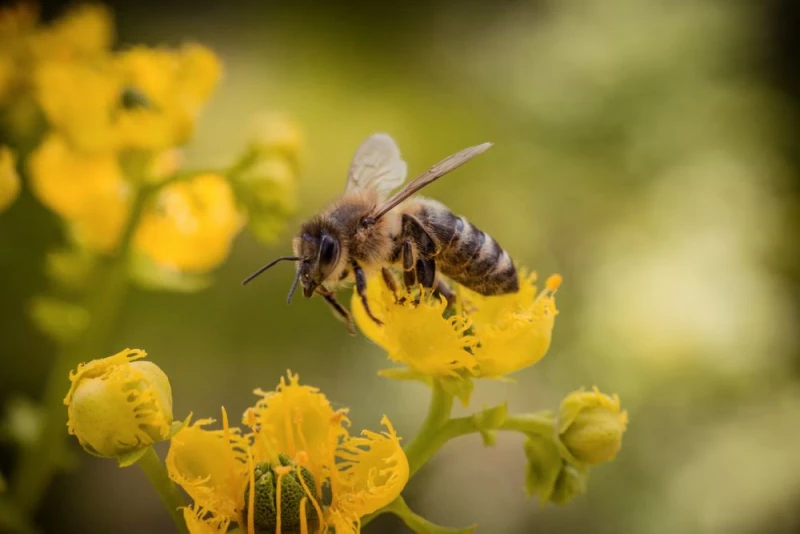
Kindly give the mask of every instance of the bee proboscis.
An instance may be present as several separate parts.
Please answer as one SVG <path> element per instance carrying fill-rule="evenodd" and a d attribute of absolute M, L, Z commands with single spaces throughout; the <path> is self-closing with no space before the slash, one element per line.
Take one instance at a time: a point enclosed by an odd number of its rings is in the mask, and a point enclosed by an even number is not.
<path fill-rule="evenodd" d="M 382 324 L 371 312 L 366 299 L 367 275 L 380 269 L 389 287 L 394 287 L 394 277 L 389 268 L 396 266 L 402 268 L 404 285 L 409 288 L 418 285 L 434 289 L 450 301 L 454 295 L 442 276 L 484 295 L 498 295 L 515 292 L 519 289 L 516 269 L 507 252 L 490 236 L 437 201 L 413 195 L 426 186 L 490 148 L 492 143 L 485 143 L 464 149 L 444 159 L 394 194 L 389 194 L 406 180 L 407 167 L 394 140 L 389 135 L 379 133 L 369 137 L 359 146 L 350 165 L 346 189 L 342 196 L 313 218 L 303 223 L 292 244 L 294 255 L 281 257 L 265 265 L 244 280 L 246 284 L 280 261 L 297 261 L 296 274 L 287 298 L 290 303 L 299 282 L 306 298 L 320 294 L 346 322 L 350 331 L 354 332 L 350 313 L 335 299 L 335 290 L 345 283 L 354 282 L 366 312 L 376 323 Z"/>

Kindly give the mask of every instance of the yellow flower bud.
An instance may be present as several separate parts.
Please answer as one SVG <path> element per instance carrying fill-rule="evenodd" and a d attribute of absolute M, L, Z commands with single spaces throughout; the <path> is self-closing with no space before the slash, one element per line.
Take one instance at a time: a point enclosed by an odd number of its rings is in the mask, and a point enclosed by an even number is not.
<path fill-rule="evenodd" d="M 68 432 L 76 436 L 83 447 L 89 453 L 104 457 L 123 457 L 144 449 L 155 442 L 169 438 L 172 419 L 172 402 L 171 389 L 168 378 L 160 368 L 151 362 L 135 361 L 147 356 L 143 350 L 127 349 L 112 356 L 79 365 L 78 369 L 70 373 L 71 387 L 64 401 L 68 408 Z"/>
<path fill-rule="evenodd" d="M 627 412 L 620 410 L 620 401 L 617 395 L 609 396 L 602 393 L 595 387 L 590 393 L 580 390 L 572 393 L 563 400 L 559 412 L 556 426 L 562 453 L 570 463 L 595 465 L 612 460 L 621 447 L 622 436 L 626 429 L 628 420 Z"/>
<path fill-rule="evenodd" d="M 303 135 L 297 124 L 289 118 L 281 113 L 272 112 L 259 115 L 254 122 L 251 145 L 260 152 L 277 152 L 290 159 L 295 159 L 303 141 Z"/>
<path fill-rule="evenodd" d="M 4 210 L 12 204 L 18 195 L 20 187 L 19 178 L 15 166 L 15 158 L 13 153 L 8 147 L 0 146 L 0 211 Z"/>

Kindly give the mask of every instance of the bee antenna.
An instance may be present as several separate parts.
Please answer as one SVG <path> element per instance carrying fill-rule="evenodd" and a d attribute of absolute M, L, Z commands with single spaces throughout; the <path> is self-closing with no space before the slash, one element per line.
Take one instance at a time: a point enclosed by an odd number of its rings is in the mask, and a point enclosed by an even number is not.
<path fill-rule="evenodd" d="M 276 259 L 263 266 L 243 280 L 242 284 L 243 286 L 247 284 L 255 278 L 276 264 L 282 261 L 297 261 L 301 258 L 294 256 L 284 256 Z"/>
<path fill-rule="evenodd" d="M 298 269 L 295 277 L 287 297 L 287 304 L 291 304 L 291 301 L 294 293 L 298 284 L 300 276 L 300 269 Z"/>

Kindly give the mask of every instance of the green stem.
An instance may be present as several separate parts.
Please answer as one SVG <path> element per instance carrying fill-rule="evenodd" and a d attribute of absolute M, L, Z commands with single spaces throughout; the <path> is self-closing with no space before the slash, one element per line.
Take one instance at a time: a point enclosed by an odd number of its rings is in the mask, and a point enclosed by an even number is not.
<path fill-rule="evenodd" d="M 77 341 L 60 349 L 49 373 L 41 402 L 43 418 L 42 432 L 35 443 L 21 451 L 21 459 L 12 481 L 12 492 L 17 506 L 26 514 L 35 510 L 41 497 L 58 468 L 57 462 L 66 444 L 66 411 L 63 403 L 69 373 L 80 361 L 87 361 L 101 356 L 108 336 L 115 323 L 128 289 L 127 264 L 132 250 L 135 229 L 147 203 L 155 192 L 155 189 L 142 189 L 136 195 L 127 224 L 123 230 L 118 255 L 100 262 L 95 268 L 94 279 L 91 293 L 87 296 L 85 304 L 91 318 L 90 326 Z"/>
<path fill-rule="evenodd" d="M 188 534 L 188 530 L 186 525 L 180 508 L 186 504 L 182 495 L 178 489 L 171 480 L 164 465 L 151 445 L 143 456 L 139 459 L 137 463 L 144 472 L 150 482 L 156 490 L 162 502 L 169 512 L 179 532 L 183 534 Z"/>
<path fill-rule="evenodd" d="M 410 444 L 406 447 L 405 452 L 408 459 L 410 470 L 410 476 L 414 475 L 435 452 L 438 448 L 431 450 L 431 446 L 435 443 L 435 438 L 449 419 L 453 403 L 453 396 L 445 391 L 441 386 L 438 381 L 434 381 L 432 387 L 432 398 L 428 413 L 419 431 Z"/>
<path fill-rule="evenodd" d="M 409 529 L 418 534 L 465 534 L 473 531 L 475 527 L 470 527 L 466 529 L 453 529 L 440 526 L 433 523 L 418 515 L 409 508 L 402 495 L 389 504 L 382 510 L 392 513 L 400 518 Z"/>

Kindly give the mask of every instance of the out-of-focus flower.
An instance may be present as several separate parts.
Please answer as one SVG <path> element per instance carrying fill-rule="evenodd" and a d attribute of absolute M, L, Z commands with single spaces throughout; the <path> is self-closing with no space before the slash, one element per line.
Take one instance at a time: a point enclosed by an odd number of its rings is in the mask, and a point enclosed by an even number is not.
<path fill-rule="evenodd" d="M 354 293 L 352 307 L 355 320 L 364 334 L 387 351 L 391 360 L 407 365 L 412 372 L 433 378 L 465 381 L 473 377 L 497 378 L 536 363 L 543 357 L 549 346 L 556 313 L 554 294 L 560 285 L 561 277 L 555 274 L 547 280 L 545 290 L 538 293 L 534 284 L 535 276 L 520 275 L 520 291 L 509 295 L 486 297 L 462 288 L 454 313 L 448 316 L 446 302 L 424 290 L 417 299 L 412 293 L 397 296 L 377 277 L 368 282 L 367 299 L 373 314 L 385 324 L 379 326 L 367 316 L 360 300 Z"/>
<path fill-rule="evenodd" d="M 184 488 L 194 500 L 195 517 L 188 523 L 192 532 L 217 532 L 226 522 L 236 522 L 246 529 L 249 523 L 256 532 L 272 532 L 277 530 L 277 524 L 301 533 L 315 532 L 330 528 L 344 534 L 358 532 L 360 518 L 386 505 L 398 496 L 408 480 L 409 472 L 408 462 L 391 425 L 385 416 L 381 423 L 387 428 L 383 433 L 364 431 L 360 437 L 350 436 L 348 429 L 349 423 L 344 410 L 334 411 L 327 399 L 315 388 L 300 385 L 298 377 L 290 374 L 288 381 L 283 378 L 275 392 L 255 391 L 262 399 L 245 413 L 245 422 L 252 430 L 246 437 L 230 427 L 223 410 L 223 430 L 207 430 L 196 424 L 180 431 L 173 438 L 167 461 L 170 477 Z"/>
<path fill-rule="evenodd" d="M 0 9 L 0 105 L 6 104 L 16 92 L 26 84 L 29 70 L 25 68 L 25 63 L 28 59 L 28 50 L 27 45 L 38 20 L 38 11 L 33 3 L 25 2 L 20 3 Z"/>
<path fill-rule="evenodd" d="M 40 331 L 54 340 L 64 343 L 72 341 L 85 332 L 90 323 L 91 317 L 84 306 L 53 297 L 45 296 L 37 296 L 31 300 L 29 310 L 30 318 Z"/>
<path fill-rule="evenodd" d="M 0 146 L 0 213 L 11 205 L 18 196 L 20 188 L 19 177 L 16 170 L 15 161 L 15 157 L 11 149 L 5 146 Z"/>
<path fill-rule="evenodd" d="M 160 368 L 151 362 L 135 361 L 145 357 L 146 353 L 140 350 L 125 349 L 115 355 L 79 365 L 76 371 L 70 373 L 71 387 L 64 401 L 68 408 L 69 419 L 68 424 L 69 433 L 75 435 L 86 451 L 99 456 L 120 458 L 145 449 L 154 442 L 169 438 L 172 419 L 172 398 L 169 380 Z"/>
<path fill-rule="evenodd" d="M 565 459 L 576 465 L 594 465 L 612 460 L 620 449 L 623 435 L 627 427 L 628 417 L 626 412 L 620 410 L 620 400 L 617 395 L 609 396 L 602 393 L 595 387 L 591 392 L 580 390 L 569 394 L 562 402 L 556 421 L 556 429 L 559 446 Z"/>
<path fill-rule="evenodd" d="M 273 113 L 259 117 L 252 137 L 249 150 L 229 174 L 238 200 L 247 213 L 248 227 L 257 238 L 265 243 L 273 242 L 284 228 L 288 219 L 296 210 L 298 162 L 298 153 L 302 140 L 299 127 L 284 115 Z"/>
<path fill-rule="evenodd" d="M 171 269 L 200 272 L 210 270 L 222 262 L 228 255 L 232 241 L 242 227 L 243 219 L 237 208 L 231 187 L 223 177 L 215 174 L 202 174 L 184 181 L 176 182 L 167 186 L 159 192 L 153 203 L 145 213 L 138 227 L 135 239 L 136 248 L 160 266 Z"/>
<path fill-rule="evenodd" d="M 60 18 L 56 20 L 50 25 L 42 28 L 31 37 L 31 47 L 33 55 L 37 60 L 66 61 L 79 59 L 90 60 L 99 57 L 107 53 L 114 39 L 114 30 L 112 16 L 108 8 L 100 4 L 79 4 L 68 11 Z"/>
<path fill-rule="evenodd" d="M 60 131 L 78 148 L 85 151 L 133 149 L 160 151 L 184 143 L 192 134 L 197 113 L 210 96 L 220 77 L 221 65 L 212 51 L 200 45 L 190 44 L 176 50 L 136 47 L 102 61 L 92 63 L 46 62 L 37 69 L 36 80 L 38 99 L 51 125 Z"/>
<path fill-rule="evenodd" d="M 129 212 L 129 187 L 123 176 L 115 155 L 111 153 L 88 154 L 73 151 L 64 138 L 54 134 L 47 137 L 31 156 L 28 162 L 32 190 L 39 200 L 67 221 L 77 241 L 91 249 L 109 253 L 116 247 L 120 232 Z"/>

